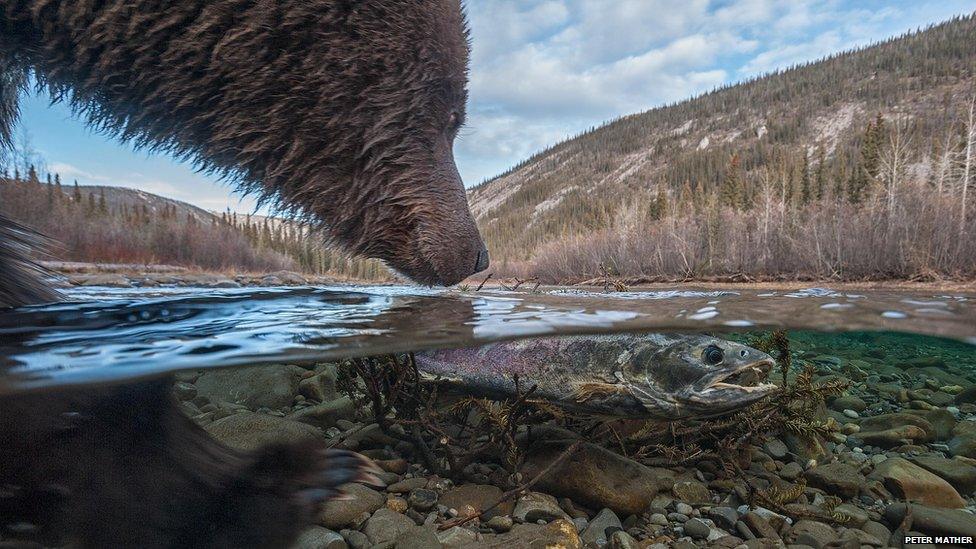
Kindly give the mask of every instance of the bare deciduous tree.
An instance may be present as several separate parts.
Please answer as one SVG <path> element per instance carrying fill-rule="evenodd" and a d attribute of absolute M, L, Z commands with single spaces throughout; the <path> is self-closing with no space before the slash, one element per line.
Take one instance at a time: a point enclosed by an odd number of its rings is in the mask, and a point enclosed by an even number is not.
<path fill-rule="evenodd" d="M 974 158 L 976 154 L 976 93 L 970 101 L 967 124 L 965 130 L 965 145 L 963 153 L 962 166 L 962 172 L 960 175 L 960 213 L 959 234 L 960 240 L 964 237 L 967 225 L 967 216 L 968 190 L 971 184 Z"/>

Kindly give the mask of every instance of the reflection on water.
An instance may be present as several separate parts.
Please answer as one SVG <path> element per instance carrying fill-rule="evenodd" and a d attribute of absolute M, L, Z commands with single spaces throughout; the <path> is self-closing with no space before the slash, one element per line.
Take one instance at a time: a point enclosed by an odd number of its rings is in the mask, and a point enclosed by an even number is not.
<path fill-rule="evenodd" d="M 791 292 L 682 290 L 607 294 L 568 290 L 540 293 L 493 291 L 474 293 L 406 287 L 333 287 L 319 288 L 207 290 L 182 288 L 150 291 L 98 289 L 68 292 L 69 302 L 0 312 L 0 392 L 54 384 L 110 381 L 182 369 L 280 362 L 305 363 L 345 357 L 443 347 L 458 347 L 502 339 L 552 334 L 624 331 L 720 331 L 783 327 L 833 332 L 886 331 L 945 336 L 973 343 L 976 339 L 976 308 L 970 295 L 924 295 L 890 291 L 846 293 L 817 288 Z"/>

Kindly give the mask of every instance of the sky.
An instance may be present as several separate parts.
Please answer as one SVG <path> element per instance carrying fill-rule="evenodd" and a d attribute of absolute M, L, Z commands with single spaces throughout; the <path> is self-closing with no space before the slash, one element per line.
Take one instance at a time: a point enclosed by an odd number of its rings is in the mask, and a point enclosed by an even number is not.
<path fill-rule="evenodd" d="M 976 10 L 976 0 L 835 1 L 820 0 L 466 0 L 472 38 L 472 53 L 468 120 L 454 147 L 458 168 L 468 187 L 502 172 L 540 150 L 608 120 L 685 99 L 723 85 L 877 41 Z M 64 105 L 51 105 L 47 96 L 31 95 L 22 101 L 21 130 L 45 159 L 50 172 L 59 172 L 65 182 L 132 187 L 188 202 L 212 210 L 254 211 L 254 201 L 232 193 L 228 186 L 166 156 L 145 153 L 88 130 Z"/>

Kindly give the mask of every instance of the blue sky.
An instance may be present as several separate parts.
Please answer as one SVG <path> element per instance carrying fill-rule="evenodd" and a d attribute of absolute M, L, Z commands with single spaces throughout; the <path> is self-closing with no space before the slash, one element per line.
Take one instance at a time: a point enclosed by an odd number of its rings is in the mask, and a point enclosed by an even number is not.
<path fill-rule="evenodd" d="M 976 10 L 976 0 L 940 0 L 843 2 L 830 0 L 467 0 L 473 40 L 469 119 L 455 147 L 458 167 L 467 185 L 473 185 L 502 171 L 540 149 L 611 118 L 640 111 L 707 91 L 717 86 L 882 39 Z M 89 132 L 63 105 L 50 106 L 46 96 L 30 96 L 23 100 L 21 128 L 44 158 L 50 170 L 60 172 L 66 181 L 134 187 L 216 210 L 252 211 L 253 201 L 233 194 L 225 185 L 165 156 L 136 152 L 110 138 Z"/>

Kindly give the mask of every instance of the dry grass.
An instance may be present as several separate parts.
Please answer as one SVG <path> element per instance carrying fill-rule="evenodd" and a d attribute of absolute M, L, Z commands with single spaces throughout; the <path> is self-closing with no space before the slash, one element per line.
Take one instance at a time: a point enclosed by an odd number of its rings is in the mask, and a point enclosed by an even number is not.
<path fill-rule="evenodd" d="M 741 212 L 727 208 L 701 212 L 673 212 L 662 219 L 560 240 L 540 249 L 531 262 L 512 269 L 522 276 L 536 276 L 546 283 L 567 283 L 601 277 L 600 266 L 612 264 L 621 277 L 641 281 L 717 279 L 731 281 L 782 280 L 968 280 L 976 278 L 976 238 L 976 216 L 971 217 L 960 234 L 958 201 L 918 182 L 903 185 L 889 209 L 888 197 L 857 206 L 845 202 L 819 201 L 798 209 L 778 202 Z"/>

